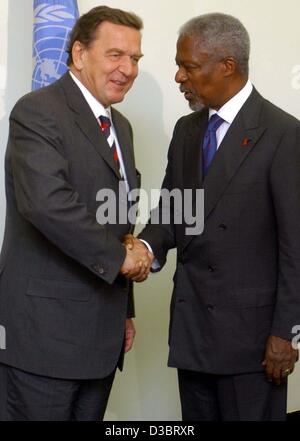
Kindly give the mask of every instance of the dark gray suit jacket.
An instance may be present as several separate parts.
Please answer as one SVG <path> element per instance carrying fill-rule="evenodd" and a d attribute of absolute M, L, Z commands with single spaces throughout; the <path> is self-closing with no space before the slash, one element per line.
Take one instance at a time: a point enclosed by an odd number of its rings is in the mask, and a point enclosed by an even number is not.
<path fill-rule="evenodd" d="M 163 188 L 195 189 L 203 186 L 205 193 L 205 221 L 204 232 L 197 236 L 185 236 L 186 225 L 148 225 L 140 237 L 149 242 L 163 267 L 169 248 L 177 247 L 177 263 L 171 307 L 171 315 L 169 341 L 170 346 L 169 365 L 181 368 L 217 374 L 230 374 L 261 371 L 267 337 L 271 334 L 288 339 L 293 338 L 292 327 L 300 323 L 300 125 L 298 121 L 264 99 L 254 90 L 232 123 L 214 158 L 206 177 L 202 179 L 202 151 L 201 146 L 208 118 L 207 109 L 181 118 L 177 123 L 169 151 L 168 163 Z"/>
<path fill-rule="evenodd" d="M 125 318 L 133 315 L 133 302 L 130 286 L 126 279 L 118 274 L 126 253 L 120 239 L 133 229 L 130 224 L 100 226 L 96 220 L 96 211 L 100 204 L 96 200 L 96 193 L 102 188 L 113 189 L 117 195 L 120 177 L 107 142 L 91 110 L 78 87 L 68 73 L 56 83 L 25 96 L 15 105 L 10 118 L 10 131 L 5 163 L 7 210 L 4 241 L 0 261 L 0 324 L 6 328 L 6 350 L 0 350 L 0 362 L 41 375 L 64 378 L 101 378 L 112 372 L 118 362 L 124 340 Z M 112 117 L 122 151 L 130 189 L 138 187 L 138 174 L 135 167 L 131 128 L 129 122 L 113 108 Z"/>

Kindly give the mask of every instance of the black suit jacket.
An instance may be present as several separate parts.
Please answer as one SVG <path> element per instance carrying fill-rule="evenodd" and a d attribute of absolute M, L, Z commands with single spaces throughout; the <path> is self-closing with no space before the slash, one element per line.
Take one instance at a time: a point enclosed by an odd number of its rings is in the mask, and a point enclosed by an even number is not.
<path fill-rule="evenodd" d="M 133 302 L 130 286 L 126 280 L 117 274 L 126 255 L 121 240 L 125 233 L 133 232 L 130 224 L 100 225 L 96 220 L 96 213 L 100 203 L 96 199 L 97 192 L 104 188 L 112 189 L 117 196 L 120 177 L 106 140 L 91 110 L 78 87 L 68 73 L 54 84 L 23 97 L 15 106 L 10 116 L 10 131 L 5 163 L 7 210 L 4 241 L 0 261 L 0 324 L 6 328 L 6 350 L 0 351 L 0 361 L 27 371 L 47 376 L 65 378 L 99 378 L 108 375 L 116 366 L 122 349 L 126 317 L 133 316 Z M 138 186 L 138 175 L 135 168 L 131 128 L 129 123 L 118 111 L 112 110 L 112 117 L 122 151 L 130 189 Z"/>
<path fill-rule="evenodd" d="M 204 187 L 205 222 L 203 234 L 196 236 L 186 236 L 184 223 L 180 225 L 148 225 L 140 237 L 149 242 L 162 267 L 170 248 L 177 247 L 177 263 L 171 307 L 171 315 L 169 341 L 170 346 L 169 365 L 181 368 L 217 374 L 228 374 L 261 371 L 267 337 L 271 334 L 291 340 L 293 326 L 298 324 L 300 319 L 300 125 L 298 121 L 261 97 L 254 89 L 250 96 L 232 123 L 219 148 L 204 180 L 202 176 L 202 152 L 201 145 L 207 123 L 208 113 L 204 110 L 185 116 L 177 122 L 169 151 L 168 166 L 163 184 L 164 188 L 194 189 Z"/>

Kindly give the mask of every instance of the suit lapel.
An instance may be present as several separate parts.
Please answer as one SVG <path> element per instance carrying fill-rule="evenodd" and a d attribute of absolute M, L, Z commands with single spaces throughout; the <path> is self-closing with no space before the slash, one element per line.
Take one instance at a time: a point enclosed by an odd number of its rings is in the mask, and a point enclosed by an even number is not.
<path fill-rule="evenodd" d="M 184 151 L 182 164 L 183 178 L 183 190 L 193 190 L 201 189 L 203 185 L 202 166 L 202 146 L 204 134 L 208 119 L 208 112 L 206 109 L 202 111 L 194 113 L 194 117 L 187 129 L 187 132 L 184 143 L 183 150 Z M 180 230 L 180 240 L 178 240 L 178 251 L 180 254 L 181 251 L 194 236 L 185 236 L 185 230 L 186 226 L 183 220 L 182 228 Z M 195 192 L 193 191 L 193 203 L 192 212 L 195 213 Z"/>
<path fill-rule="evenodd" d="M 89 140 L 92 144 L 97 152 L 106 162 L 119 179 L 121 178 L 111 151 L 104 134 L 102 132 L 93 113 L 80 90 L 73 80 L 68 72 L 60 80 L 62 86 L 66 94 L 67 102 L 69 106 L 75 114 L 74 118 L 79 128 Z"/>
<path fill-rule="evenodd" d="M 195 113 L 195 117 L 190 126 L 188 130 L 184 147 L 183 176 L 184 185 L 183 186 L 184 189 L 195 189 L 202 188 L 202 147 L 203 137 L 205 132 L 205 128 L 207 124 L 208 116 L 208 111 L 200 112 Z"/>
<path fill-rule="evenodd" d="M 259 117 L 263 98 L 254 89 L 250 96 L 235 118 L 218 149 L 207 174 L 204 181 L 205 207 L 205 219 L 208 217 L 241 165 L 247 157 L 262 135 L 266 128 L 259 126 Z"/>
<path fill-rule="evenodd" d="M 220 199 L 236 173 L 249 154 L 265 131 L 265 127 L 259 126 L 259 118 L 263 99 L 254 88 L 252 93 L 239 112 L 231 125 L 217 151 L 206 176 L 203 182 L 204 194 L 204 215 L 206 220 Z M 183 250 L 195 236 L 185 236 Z M 203 140 L 206 125 L 202 123 L 202 133 L 200 137 Z M 189 168 L 185 168 L 186 174 Z M 200 173 L 202 177 L 202 166 Z"/>

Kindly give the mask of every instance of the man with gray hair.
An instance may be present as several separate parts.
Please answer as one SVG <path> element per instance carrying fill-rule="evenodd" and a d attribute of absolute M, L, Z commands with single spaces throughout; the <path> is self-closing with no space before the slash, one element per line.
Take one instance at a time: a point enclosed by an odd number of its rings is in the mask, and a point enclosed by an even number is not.
<path fill-rule="evenodd" d="M 176 62 L 178 67 L 175 79 L 194 113 L 183 117 L 176 124 L 168 156 L 168 163 L 162 187 L 171 190 L 203 187 L 205 196 L 204 212 L 205 224 L 203 233 L 197 236 L 185 235 L 186 225 L 156 225 L 149 223 L 139 237 L 151 247 L 159 265 L 163 267 L 169 249 L 177 247 L 177 264 L 171 308 L 169 366 L 178 368 L 180 396 L 184 420 L 284 420 L 286 416 L 287 376 L 293 371 L 298 354 L 292 343 L 294 326 L 299 323 L 300 306 L 300 125 L 298 121 L 263 98 L 248 80 L 249 36 L 243 25 L 235 18 L 224 14 L 214 13 L 193 18 L 181 28 L 177 44 Z M 128 248 L 145 246 L 136 239 L 128 238 Z"/>

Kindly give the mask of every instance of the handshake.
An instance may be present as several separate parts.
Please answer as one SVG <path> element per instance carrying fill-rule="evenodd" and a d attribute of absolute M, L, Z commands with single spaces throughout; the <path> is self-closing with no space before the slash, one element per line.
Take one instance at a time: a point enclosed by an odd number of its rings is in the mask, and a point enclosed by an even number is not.
<path fill-rule="evenodd" d="M 141 282 L 147 279 L 149 274 L 152 263 L 154 259 L 154 255 L 150 252 L 145 244 L 141 241 L 133 236 L 129 234 L 124 237 L 123 242 L 126 249 L 126 256 L 122 266 L 120 269 L 120 273 L 126 277 L 136 282 Z"/>

